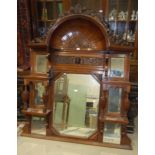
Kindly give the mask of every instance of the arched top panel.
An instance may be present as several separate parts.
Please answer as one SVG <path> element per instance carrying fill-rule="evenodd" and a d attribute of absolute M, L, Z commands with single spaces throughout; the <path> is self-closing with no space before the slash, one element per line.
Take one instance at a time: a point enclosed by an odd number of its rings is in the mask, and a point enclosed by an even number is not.
<path fill-rule="evenodd" d="M 50 49 L 69 50 L 105 50 L 109 46 L 109 42 L 105 26 L 92 17 L 91 16 L 81 15 L 70 15 L 72 16 L 67 16 L 60 19 L 55 23 L 49 31 L 48 35 L 47 44 L 49 51 Z"/>

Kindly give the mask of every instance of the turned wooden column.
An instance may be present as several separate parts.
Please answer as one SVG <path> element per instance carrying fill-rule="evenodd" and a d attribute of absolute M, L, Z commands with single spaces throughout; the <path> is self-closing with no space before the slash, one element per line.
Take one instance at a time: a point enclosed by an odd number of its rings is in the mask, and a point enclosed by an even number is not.
<path fill-rule="evenodd" d="M 25 84 L 24 89 L 21 95 L 23 104 L 23 110 L 26 110 L 28 108 L 29 98 L 29 91 L 27 89 L 27 84 L 26 86 Z"/>

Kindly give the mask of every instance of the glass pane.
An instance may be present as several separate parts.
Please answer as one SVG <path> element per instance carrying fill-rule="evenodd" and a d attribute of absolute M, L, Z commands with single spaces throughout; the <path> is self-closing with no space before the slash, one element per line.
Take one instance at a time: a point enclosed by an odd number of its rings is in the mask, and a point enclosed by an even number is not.
<path fill-rule="evenodd" d="M 122 36 L 123 36 L 124 32 L 125 34 L 126 22 L 118 22 L 117 25 L 117 33 Z M 125 35 L 124 34 L 124 36 L 125 36 Z"/>
<path fill-rule="evenodd" d="M 37 134 L 46 135 L 46 126 L 45 128 L 46 121 L 45 123 L 45 118 L 39 117 L 32 117 L 31 126 L 31 133 Z"/>
<path fill-rule="evenodd" d="M 52 1 L 48 1 L 46 2 L 47 14 L 47 18 L 48 20 L 52 20 L 54 17 L 54 2 Z"/>
<path fill-rule="evenodd" d="M 109 92 L 108 103 L 108 112 L 120 112 L 121 108 L 121 104 L 122 94 L 122 88 L 109 88 Z"/>
<path fill-rule="evenodd" d="M 74 8 L 77 4 L 81 4 L 80 5 L 83 9 L 85 7 L 87 9 L 96 10 L 94 11 L 99 11 L 100 10 L 102 5 L 101 0 L 88 0 L 90 1 L 86 0 L 71 0 L 71 4 Z"/>
<path fill-rule="evenodd" d="M 130 0 L 119 0 L 119 11 L 121 11 L 126 12 L 128 9 L 128 1 Z"/>
<path fill-rule="evenodd" d="M 43 8 L 44 8 L 44 3 L 40 1 L 37 1 L 37 10 L 38 20 L 41 20 Z"/>
<path fill-rule="evenodd" d="M 131 0 L 131 9 L 130 20 L 132 20 L 133 21 L 138 19 L 138 1 L 136 0 Z"/>
<path fill-rule="evenodd" d="M 44 55 L 37 55 L 36 58 L 36 72 L 39 73 L 47 73 L 47 58 L 46 57 L 48 56 Z"/>
<path fill-rule="evenodd" d="M 62 2 L 57 2 L 57 9 L 58 15 L 62 15 L 63 11 L 63 7 Z"/>
<path fill-rule="evenodd" d="M 124 58 L 111 58 L 111 66 L 110 77 L 124 77 Z"/>
<path fill-rule="evenodd" d="M 54 113 L 53 118 L 54 116 L 54 126 L 61 134 L 66 135 L 81 137 L 87 138 L 95 132 L 97 127 L 98 109 L 100 90 L 100 85 L 91 75 L 79 74 L 63 74 L 60 78 L 56 80 L 55 85 L 55 98 Z"/>
<path fill-rule="evenodd" d="M 113 21 L 116 20 L 117 16 L 117 9 L 116 11 L 117 5 L 117 1 L 115 0 L 109 0 L 109 21 Z"/>
<path fill-rule="evenodd" d="M 106 123 L 105 123 L 104 127 L 103 138 L 103 142 L 112 143 L 116 144 L 120 144 L 121 138 L 121 125 L 120 124 Z"/>
<path fill-rule="evenodd" d="M 39 83 L 35 83 L 35 103 L 36 105 L 40 105 L 43 104 L 43 95 L 45 92 L 45 87 L 42 82 L 37 82 Z"/>

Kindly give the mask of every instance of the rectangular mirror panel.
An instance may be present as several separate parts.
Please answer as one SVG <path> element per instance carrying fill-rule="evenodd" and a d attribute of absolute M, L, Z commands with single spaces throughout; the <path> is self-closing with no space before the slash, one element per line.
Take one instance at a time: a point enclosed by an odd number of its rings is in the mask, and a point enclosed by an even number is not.
<path fill-rule="evenodd" d="M 43 135 L 46 135 L 46 130 L 45 123 L 46 125 L 45 121 L 45 118 L 39 117 L 32 117 L 31 126 L 31 133 Z"/>
<path fill-rule="evenodd" d="M 121 104 L 122 100 L 121 102 L 122 98 L 122 88 L 114 88 L 110 87 L 109 89 L 108 102 L 108 112 L 115 112 L 120 113 L 121 109 Z"/>
<path fill-rule="evenodd" d="M 124 58 L 111 58 L 111 64 L 110 73 L 110 77 L 118 77 L 123 78 L 124 76 Z"/>
<path fill-rule="evenodd" d="M 46 74 L 47 72 L 47 63 L 48 61 L 46 57 L 48 56 L 44 55 L 37 55 L 36 58 L 36 72 L 38 73 L 42 73 Z"/>
<path fill-rule="evenodd" d="M 119 124 L 109 123 L 105 123 L 104 127 L 103 136 L 103 142 L 109 143 L 120 144 L 121 138 L 121 125 Z"/>

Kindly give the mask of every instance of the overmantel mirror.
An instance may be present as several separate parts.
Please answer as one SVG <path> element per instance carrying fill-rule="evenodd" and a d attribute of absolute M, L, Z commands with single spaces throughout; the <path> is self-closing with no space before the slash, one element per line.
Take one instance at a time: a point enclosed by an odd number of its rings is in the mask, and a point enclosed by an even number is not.
<path fill-rule="evenodd" d="M 51 125 L 51 134 L 62 140 L 76 142 L 77 138 L 81 143 L 91 143 L 91 141 L 96 144 L 102 146 L 110 146 L 120 148 L 130 148 L 130 143 L 131 143 L 126 134 L 125 128 L 122 129 L 128 122 L 126 115 L 128 108 L 127 93 L 124 93 L 124 87 L 129 87 L 128 78 L 128 54 L 124 52 L 112 51 L 109 48 L 110 44 L 106 26 L 102 24 L 94 17 L 93 18 L 87 15 L 76 14 L 65 17 L 62 17 L 50 30 L 48 34 L 47 43 L 49 54 L 50 52 L 49 58 L 51 66 L 50 73 L 50 90 L 52 98 L 51 102 L 52 106 Z"/>
<path fill-rule="evenodd" d="M 130 84 L 128 81 L 129 62 L 127 59 L 130 55 L 125 51 L 111 50 L 106 24 L 102 22 L 94 16 L 79 14 L 71 14 L 73 15 L 62 16 L 50 29 L 47 38 L 47 49 L 49 54 L 48 57 L 50 67 L 47 79 L 47 91 L 46 95 L 47 99 L 47 110 L 36 114 L 47 119 L 46 121 L 35 118 L 33 110 L 30 115 L 34 117 L 29 117 L 29 122 L 28 129 L 30 129 L 31 125 L 30 119 L 34 124 L 33 129 L 33 133 L 39 132 L 39 134 L 48 136 L 48 139 L 95 145 L 102 146 L 116 147 L 117 148 L 131 149 L 131 142 L 127 136 L 126 129 L 126 125 L 128 122 L 126 113 L 127 114 L 129 106 L 128 100 L 128 95 Z M 38 105 L 42 104 L 42 94 L 44 94 L 44 83 L 40 82 L 33 85 L 37 97 L 32 96 L 33 102 Z M 44 58 L 38 57 L 38 63 L 47 66 L 42 63 Z M 45 70 L 39 67 L 37 71 L 41 72 Z"/>
<path fill-rule="evenodd" d="M 54 98 L 54 103 L 53 124 L 56 130 L 62 135 L 72 136 L 79 137 L 87 138 L 93 134 L 97 131 L 98 117 L 99 104 L 100 90 L 100 85 L 98 81 L 91 75 L 87 74 L 69 74 L 64 73 L 55 81 L 54 88 L 55 93 Z"/>

